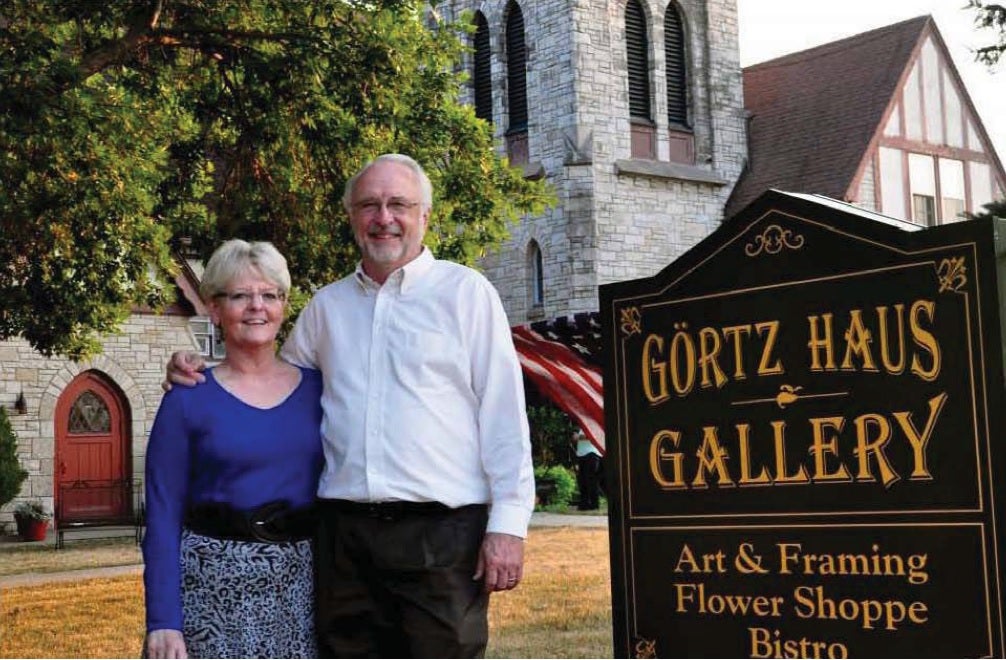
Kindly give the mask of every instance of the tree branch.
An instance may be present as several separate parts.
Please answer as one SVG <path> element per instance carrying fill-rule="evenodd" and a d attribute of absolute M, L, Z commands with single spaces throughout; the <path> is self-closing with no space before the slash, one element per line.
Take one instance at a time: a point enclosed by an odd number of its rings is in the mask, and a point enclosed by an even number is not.
<path fill-rule="evenodd" d="M 218 50 L 221 45 L 252 41 L 286 43 L 320 43 L 321 40 L 306 32 L 274 32 L 259 30 L 249 30 L 170 28 L 158 28 L 163 7 L 163 0 L 157 0 L 149 13 L 136 13 L 129 25 L 126 35 L 120 40 L 82 57 L 80 68 L 85 77 L 98 73 L 108 67 L 125 62 L 131 56 L 149 47 L 188 47 L 196 50 L 209 51 L 220 60 Z"/>

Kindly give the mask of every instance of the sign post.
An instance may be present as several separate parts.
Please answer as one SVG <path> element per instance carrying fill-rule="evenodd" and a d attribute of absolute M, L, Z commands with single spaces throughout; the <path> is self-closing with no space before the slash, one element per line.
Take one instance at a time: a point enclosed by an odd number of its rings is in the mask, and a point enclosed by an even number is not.
<path fill-rule="evenodd" d="M 1004 656 L 1003 570 L 1006 462 L 1003 331 L 1000 319 L 1004 223 L 964 222 L 922 231 L 830 200 L 771 191 L 653 278 L 601 286 L 601 315 L 606 356 L 605 397 L 615 657 L 951 657 Z"/>

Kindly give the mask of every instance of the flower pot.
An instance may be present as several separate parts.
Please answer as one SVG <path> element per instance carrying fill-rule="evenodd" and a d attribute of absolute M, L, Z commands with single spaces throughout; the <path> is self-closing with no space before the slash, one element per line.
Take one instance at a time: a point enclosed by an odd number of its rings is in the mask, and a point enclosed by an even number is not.
<path fill-rule="evenodd" d="M 45 541 L 48 529 L 48 520 L 18 518 L 16 520 L 18 532 L 22 539 L 26 541 Z"/>

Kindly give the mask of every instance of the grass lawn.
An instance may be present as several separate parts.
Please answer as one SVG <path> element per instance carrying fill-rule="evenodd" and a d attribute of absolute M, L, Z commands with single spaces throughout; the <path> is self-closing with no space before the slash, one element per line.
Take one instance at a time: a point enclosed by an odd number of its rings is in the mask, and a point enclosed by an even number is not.
<path fill-rule="evenodd" d="M 490 642 L 486 657 L 530 657 L 541 658 L 610 657 L 612 652 L 608 542 L 605 528 L 531 528 L 527 544 L 525 581 L 516 591 L 493 595 L 490 610 Z M 36 658 L 57 657 L 100 658 L 138 657 L 143 635 L 143 584 L 138 576 L 17 587 L 0 590 L 0 658 Z M 59 555 L 79 551 L 80 557 L 52 570 L 66 570 L 72 562 L 98 561 L 97 556 L 129 557 L 131 541 L 72 547 L 57 552 L 49 548 L 0 550 L 0 574 L 34 554 Z"/>

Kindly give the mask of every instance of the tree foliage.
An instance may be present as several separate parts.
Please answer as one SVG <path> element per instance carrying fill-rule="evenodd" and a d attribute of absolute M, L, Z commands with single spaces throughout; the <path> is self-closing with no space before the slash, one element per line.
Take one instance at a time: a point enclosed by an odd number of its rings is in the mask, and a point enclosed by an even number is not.
<path fill-rule="evenodd" d="M 490 127 L 457 101 L 463 25 L 443 22 L 416 0 L 121 0 L 100 3 L 89 0 L 8 0 L 0 10 L 0 327 L 0 340 L 21 334 L 39 351 L 78 357 L 97 350 L 97 334 L 113 331 L 136 305 L 159 305 L 171 293 L 164 275 L 173 271 L 172 251 L 188 245 L 204 258 L 222 239 L 272 240 L 288 258 L 296 287 L 305 292 L 350 272 L 357 256 L 340 203 L 345 180 L 362 164 L 381 152 L 408 152 L 428 169 L 436 195 L 426 243 L 438 256 L 469 264 L 506 236 L 507 224 L 526 212 L 539 212 L 550 197 L 543 183 L 527 181 L 494 152 Z"/>
<path fill-rule="evenodd" d="M 527 407 L 533 463 L 537 466 L 546 467 L 556 465 L 571 467 L 575 463 L 574 444 L 574 435 L 577 427 L 567 414 L 549 402 L 538 405 L 531 405 Z"/>
<path fill-rule="evenodd" d="M 991 3 L 984 0 L 969 0 L 968 8 L 976 10 L 975 25 L 980 28 L 993 30 L 998 35 L 995 43 L 977 49 L 975 54 L 977 60 L 989 66 L 995 65 L 1006 51 L 1006 5 L 999 3 Z"/>
<path fill-rule="evenodd" d="M 969 220 L 980 219 L 992 217 L 1006 220 L 1006 198 L 998 200 L 995 200 L 984 205 L 981 212 L 977 213 L 967 213 L 966 215 Z"/>

